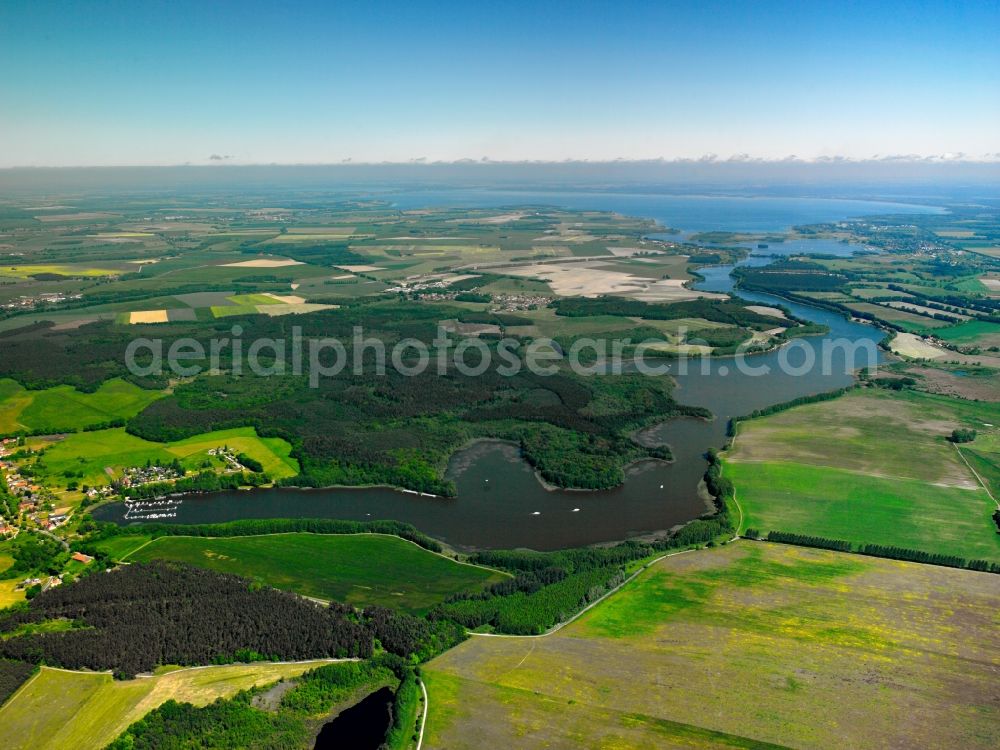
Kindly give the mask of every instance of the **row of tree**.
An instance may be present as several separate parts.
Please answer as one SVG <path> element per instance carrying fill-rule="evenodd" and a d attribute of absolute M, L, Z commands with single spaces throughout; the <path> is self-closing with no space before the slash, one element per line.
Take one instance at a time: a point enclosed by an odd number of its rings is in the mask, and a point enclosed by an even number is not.
<path fill-rule="evenodd" d="M 767 541 L 846 552 L 856 552 L 863 555 L 935 565 L 995 573 L 1000 573 L 1000 563 L 977 559 L 968 559 L 960 556 L 929 552 L 889 545 L 871 544 L 857 544 L 847 541 L 771 530 L 767 535 Z M 748 529 L 745 535 L 749 538 L 760 538 L 759 531 Z"/>

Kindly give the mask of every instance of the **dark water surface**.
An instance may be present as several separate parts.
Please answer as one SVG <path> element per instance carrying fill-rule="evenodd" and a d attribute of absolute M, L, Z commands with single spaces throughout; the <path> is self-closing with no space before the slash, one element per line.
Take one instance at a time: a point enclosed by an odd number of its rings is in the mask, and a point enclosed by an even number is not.
<path fill-rule="evenodd" d="M 459 489 L 456 498 L 434 498 L 384 488 L 304 490 L 279 488 L 240 492 L 224 492 L 186 498 L 171 523 L 213 523 L 243 518 L 326 517 L 360 520 L 393 519 L 410 523 L 424 532 L 457 547 L 501 548 L 524 547 L 546 550 L 617 540 L 686 523 L 704 512 L 707 506 L 696 490 L 706 466 L 705 451 L 724 444 L 728 420 L 766 406 L 843 387 L 853 382 L 853 370 L 881 360 L 875 345 L 884 335 L 873 327 L 852 322 L 835 313 L 782 300 L 767 294 L 739 291 L 740 297 L 757 304 L 782 304 L 800 318 L 829 326 L 828 336 L 804 338 L 775 352 L 745 358 L 746 364 L 762 374 L 741 372 L 732 358 L 690 361 L 686 374 L 678 363 L 670 363 L 667 374 L 677 380 L 676 399 L 685 404 L 704 406 L 716 416 L 712 421 L 677 419 L 643 432 L 642 439 L 670 444 L 675 462 L 644 461 L 631 467 L 623 486 L 601 492 L 546 490 L 510 445 L 483 441 L 453 456 L 447 472 Z M 732 290 L 731 266 L 704 269 L 699 289 L 723 292 Z M 815 204 L 836 204 L 814 221 L 844 218 L 842 201 L 812 201 L 786 216 L 785 222 L 797 221 L 801 213 L 818 210 Z M 124 506 L 115 503 L 94 511 L 98 519 L 123 522 Z M 609 194 L 600 196 L 604 208 L 637 215 L 651 214 L 622 204 Z M 782 221 L 769 215 L 755 220 L 740 218 L 739 223 L 771 226 Z M 719 215 L 712 226 L 728 228 L 738 221 Z M 770 257 L 750 257 L 746 264 L 768 264 Z M 865 213 L 887 210 L 880 204 L 868 204 Z M 865 345 L 852 352 L 832 343 Z M 824 351 L 829 352 L 828 367 L 824 367 Z M 656 195 L 656 201 L 676 200 Z"/>
<path fill-rule="evenodd" d="M 385 687 L 369 695 L 357 704 L 343 711 L 335 718 L 323 726 L 314 746 L 315 750 L 377 750 L 382 743 L 392 718 L 391 711 L 394 695 L 390 688 Z"/>

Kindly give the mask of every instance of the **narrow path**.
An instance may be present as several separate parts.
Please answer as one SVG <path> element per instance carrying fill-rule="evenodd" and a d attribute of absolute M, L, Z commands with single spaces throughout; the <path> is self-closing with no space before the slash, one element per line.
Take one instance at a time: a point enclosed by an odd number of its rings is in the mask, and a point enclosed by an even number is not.
<path fill-rule="evenodd" d="M 992 493 L 982 477 L 972 466 L 964 455 L 960 448 L 956 443 L 952 443 L 958 454 L 990 498 L 996 504 L 998 509 L 1000 509 L 1000 502 Z"/>
<path fill-rule="evenodd" d="M 739 513 L 739 519 L 734 532 L 734 536 L 728 541 L 732 542 L 737 540 L 740 538 L 740 534 L 744 520 L 744 514 L 737 497 L 737 492 L 734 485 L 732 499 Z"/>
<path fill-rule="evenodd" d="M 51 538 L 60 544 L 64 550 L 68 551 L 70 547 L 69 543 L 63 539 L 53 534 L 47 530 L 39 528 L 35 530 L 41 534 Z"/>
<path fill-rule="evenodd" d="M 420 678 L 420 684 L 424 699 L 423 715 L 421 721 L 419 736 L 416 746 L 416 750 L 421 750 L 424 736 L 428 711 L 429 697 L 424 682 L 423 678 Z"/>

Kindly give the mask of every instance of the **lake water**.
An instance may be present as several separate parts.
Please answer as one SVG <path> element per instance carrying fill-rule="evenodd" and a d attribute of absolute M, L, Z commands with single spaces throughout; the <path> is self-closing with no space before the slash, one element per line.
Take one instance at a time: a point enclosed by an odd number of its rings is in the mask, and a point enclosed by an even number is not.
<path fill-rule="evenodd" d="M 347 748 L 354 750 L 377 750 L 382 744 L 392 718 L 391 708 L 394 698 L 394 693 L 390 688 L 385 687 L 369 695 L 357 704 L 343 711 L 331 721 L 324 725 L 314 744 L 315 750 L 343 750 Z"/>
<path fill-rule="evenodd" d="M 392 519 L 411 523 L 424 532 L 459 548 L 501 548 L 524 547 L 546 550 L 617 540 L 674 527 L 704 513 L 707 506 L 696 490 L 706 467 L 705 452 L 724 443 L 728 420 L 766 406 L 843 387 L 852 383 L 854 370 L 882 357 L 874 347 L 884 334 L 872 327 L 852 322 L 833 312 L 780 300 L 768 294 L 739 291 L 741 297 L 758 304 L 782 304 L 800 318 L 829 326 L 829 336 L 804 338 L 777 351 L 746 358 L 746 364 L 767 374 L 754 375 L 741 372 L 732 358 L 692 360 L 685 374 L 678 363 L 669 364 L 669 373 L 677 382 L 675 396 L 681 403 L 704 406 L 716 415 L 713 421 L 677 419 L 644 432 L 643 439 L 670 444 L 675 462 L 645 461 L 630 468 L 623 486 L 598 492 L 547 491 L 511 445 L 482 442 L 454 456 L 447 471 L 458 487 L 457 497 L 448 499 L 416 496 L 385 488 L 302 490 L 284 488 L 219 493 L 185 498 L 173 523 L 212 523 L 242 518 L 327 517 L 361 520 Z M 829 221 L 844 218 L 844 211 L 863 213 L 889 212 L 885 204 L 807 200 L 801 205 L 790 199 L 739 199 L 741 215 L 735 218 L 724 214 L 733 199 L 713 199 L 717 214 L 705 229 L 745 230 L 749 225 L 766 232 L 804 220 Z M 655 200 L 666 201 L 662 215 L 655 215 L 651 196 L 585 195 L 576 207 L 596 207 L 665 220 L 689 200 L 705 209 L 702 200 L 655 196 Z M 703 269 L 705 280 L 696 287 L 707 291 L 730 292 L 732 266 Z M 124 508 L 120 503 L 99 508 L 93 513 L 98 519 L 123 522 Z M 860 352 L 830 347 L 833 341 L 868 345 Z M 745 263 L 766 264 L 772 259 L 753 254 Z M 762 214 L 754 218 L 744 201 L 754 204 Z M 489 205 L 477 194 L 469 205 Z M 697 213 L 687 226 L 709 219 Z M 786 212 L 780 215 L 771 201 L 780 201 Z M 632 201 L 639 200 L 647 207 L 641 211 Z M 832 352 L 824 369 L 824 351 Z M 892 204 L 894 214 L 904 207 Z M 414 205 L 427 205 L 414 198 Z"/>

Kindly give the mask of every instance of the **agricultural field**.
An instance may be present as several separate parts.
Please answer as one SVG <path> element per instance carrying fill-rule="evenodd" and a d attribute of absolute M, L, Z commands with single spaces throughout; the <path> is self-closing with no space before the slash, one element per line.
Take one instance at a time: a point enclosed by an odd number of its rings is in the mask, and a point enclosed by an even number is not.
<path fill-rule="evenodd" d="M 912 359 L 937 359 L 943 357 L 949 352 L 926 341 L 918 335 L 911 333 L 897 333 L 889 343 L 892 351 L 900 356 Z"/>
<path fill-rule="evenodd" d="M 869 303 L 851 303 L 847 306 L 852 310 L 873 315 L 879 319 L 888 321 L 902 327 L 911 332 L 924 333 L 947 326 L 948 322 L 938 320 L 884 305 Z"/>
<path fill-rule="evenodd" d="M 972 344 L 985 347 L 1000 346 L 1000 324 L 977 320 L 966 322 L 940 330 L 935 331 L 935 336 L 947 342 L 962 345 L 968 345 Z"/>
<path fill-rule="evenodd" d="M 11 265 L 0 266 L 0 330 L 11 330 L 41 319 L 71 327 L 111 316 L 117 325 L 151 325 L 243 315 L 307 314 L 346 299 L 382 293 L 391 283 L 419 289 L 420 279 L 457 271 L 520 268 L 539 260 L 600 258 L 614 266 L 606 271 L 661 286 L 671 299 L 691 295 L 679 285 L 688 278 L 686 257 L 666 243 L 644 239 L 647 232 L 665 230 L 653 222 L 606 213 L 538 209 L 500 213 L 487 209 L 441 209 L 401 212 L 377 200 L 363 205 L 333 205 L 323 211 L 286 209 L 262 219 L 254 208 L 236 207 L 207 210 L 194 199 L 181 199 L 179 204 L 153 208 L 144 200 L 117 199 L 114 211 L 88 210 L 34 216 L 14 209 L 6 228 L 18 230 L 4 237 Z M 510 279 L 492 282 L 496 291 L 553 291 L 541 281 Z M 183 300 L 186 294 L 219 293 L 222 301 L 201 305 Z M 280 308 L 270 296 L 290 294 L 303 298 Z M 75 262 L 64 262 L 70 252 Z"/>
<path fill-rule="evenodd" d="M 73 431 L 133 417 L 164 394 L 160 391 L 146 390 L 117 378 L 102 383 L 93 393 L 82 392 L 70 386 L 61 386 L 35 391 L 26 389 L 11 379 L 0 379 L 0 435 L 18 432 L 52 432 Z"/>
<path fill-rule="evenodd" d="M 321 535 L 291 533 L 261 536 L 212 538 L 167 536 L 158 538 L 123 555 L 126 562 L 141 562 L 156 559 L 173 560 L 249 578 L 271 586 L 322 600 L 345 602 L 359 608 L 372 605 L 389 607 L 420 615 L 455 594 L 476 591 L 507 578 L 507 574 L 472 565 L 462 564 L 397 537 L 377 535 Z M 124 551 L 126 537 L 113 540 Z"/>
<path fill-rule="evenodd" d="M 595 315 L 583 317 L 560 316 L 551 307 L 519 312 L 518 316 L 530 320 L 530 325 L 507 326 L 505 330 L 509 335 L 553 338 L 577 336 L 590 336 L 612 334 L 625 338 L 638 327 L 655 329 L 666 337 L 675 339 L 684 331 L 694 334 L 698 332 L 713 329 L 734 328 L 729 324 L 723 324 L 698 318 L 682 318 L 670 320 L 644 320 L 640 318 L 611 315 Z"/>
<path fill-rule="evenodd" d="M 10 750 L 61 750 L 66 747 L 81 750 L 100 750 L 131 724 L 168 700 L 204 706 L 220 698 L 228 698 L 240 691 L 294 677 L 328 662 L 314 661 L 295 663 L 262 663 L 159 670 L 157 674 L 125 681 L 115 681 L 109 673 L 75 672 L 45 667 L 25 684 L 0 710 L 0 723 L 3 727 L 4 747 Z"/>
<path fill-rule="evenodd" d="M 992 456 L 1000 429 L 1000 404 L 966 401 L 923 392 L 855 391 L 835 400 L 801 406 L 766 417 L 742 422 L 733 448 L 725 454 L 724 474 L 732 480 L 745 515 L 743 528 L 804 534 L 861 543 L 883 544 L 974 559 L 1000 560 L 1000 538 L 991 517 L 997 506 L 963 459 L 963 451 L 989 447 Z M 954 428 L 976 429 L 977 441 L 958 448 L 946 439 Z"/>
<path fill-rule="evenodd" d="M 994 575 L 862 557 L 848 554 L 742 541 L 728 546 L 666 557 L 572 624 L 549 636 L 538 638 L 474 637 L 431 662 L 424 670 L 430 700 L 424 747 L 433 748 L 523 747 L 642 748 L 681 747 L 714 748 L 944 747 L 993 748 L 1000 740 L 1000 708 L 993 690 L 999 661 L 996 652 L 996 612 L 1000 602 L 1000 578 Z"/>
<path fill-rule="evenodd" d="M 14 559 L 11 555 L 9 549 L 9 542 L 0 542 L 0 610 L 25 599 L 22 591 L 17 591 L 16 587 L 19 582 L 18 578 L 6 578 L 5 573 L 14 564 Z"/>

